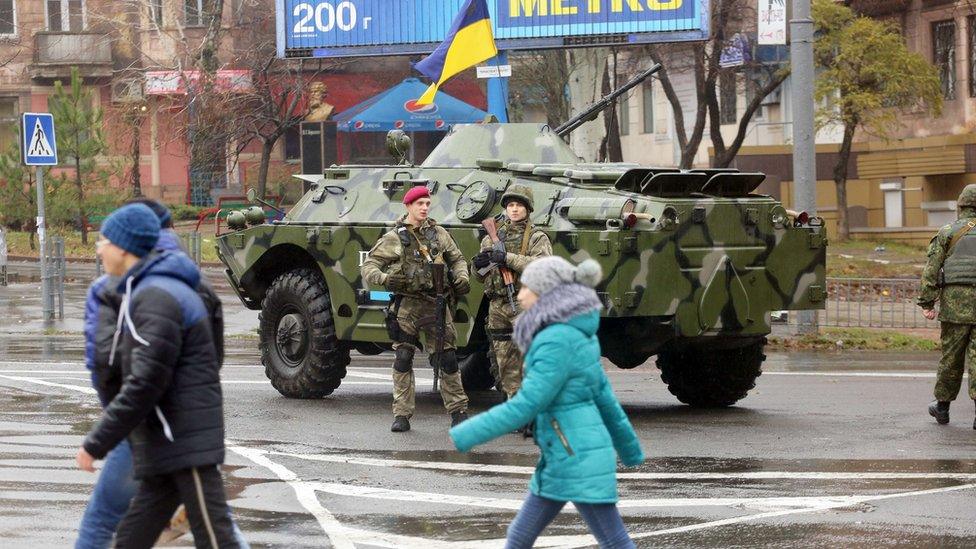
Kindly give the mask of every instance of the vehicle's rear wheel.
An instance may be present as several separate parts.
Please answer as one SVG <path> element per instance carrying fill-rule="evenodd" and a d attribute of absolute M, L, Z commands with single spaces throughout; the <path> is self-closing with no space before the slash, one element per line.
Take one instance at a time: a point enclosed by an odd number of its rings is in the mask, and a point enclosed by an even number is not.
<path fill-rule="evenodd" d="M 766 342 L 765 338 L 759 338 L 743 346 L 732 347 L 702 344 L 669 344 L 658 353 L 657 366 L 661 371 L 662 380 L 667 384 L 669 391 L 682 402 L 692 406 L 712 408 L 730 406 L 747 395 L 748 391 L 755 387 L 755 381 L 761 374 L 761 365 L 765 358 L 763 349 Z"/>
<path fill-rule="evenodd" d="M 490 360 L 488 356 L 488 350 L 486 345 L 483 345 L 475 347 L 471 347 L 464 352 L 458 351 L 458 359 L 462 384 L 465 391 L 481 391 L 488 390 L 494 387 L 495 380 L 491 372 Z"/>
<path fill-rule="evenodd" d="M 603 355 L 615 365 L 623 369 L 632 369 L 645 363 L 650 358 L 650 354 L 617 347 L 610 347 L 603 350 Z"/>
<path fill-rule="evenodd" d="M 286 397 L 308 399 L 322 398 L 332 393 L 340 384 L 350 360 L 348 348 L 342 346 L 336 336 L 329 294 L 324 281 L 320 274 L 307 267 L 286 272 L 275 279 L 264 298 L 259 316 L 261 353 L 266 375 L 277 390 Z"/>

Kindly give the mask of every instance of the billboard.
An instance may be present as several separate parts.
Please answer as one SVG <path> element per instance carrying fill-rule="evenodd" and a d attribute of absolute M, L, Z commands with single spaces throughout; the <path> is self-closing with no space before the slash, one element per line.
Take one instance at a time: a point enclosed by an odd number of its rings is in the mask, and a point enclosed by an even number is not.
<path fill-rule="evenodd" d="M 496 42 L 500 50 L 532 49 L 696 40 L 707 39 L 709 30 L 709 0 L 487 0 Z M 277 0 L 276 15 L 278 51 L 280 57 L 345 57 L 429 53 L 445 38 L 452 22 L 464 0 Z"/>

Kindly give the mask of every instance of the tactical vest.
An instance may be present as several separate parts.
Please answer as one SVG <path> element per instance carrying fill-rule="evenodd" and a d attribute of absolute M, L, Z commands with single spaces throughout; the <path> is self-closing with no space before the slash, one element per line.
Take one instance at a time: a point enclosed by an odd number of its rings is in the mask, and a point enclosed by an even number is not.
<path fill-rule="evenodd" d="M 943 264 L 943 285 L 961 285 L 976 286 L 976 228 L 967 232 L 957 240 L 954 246 L 949 250 L 949 254 Z M 975 219 L 961 219 L 952 225 L 950 234 L 954 234 Z"/>
<path fill-rule="evenodd" d="M 528 222 L 524 225 L 524 230 L 520 227 L 513 231 L 511 222 L 506 221 L 498 230 L 498 238 L 505 243 L 506 252 L 521 255 L 526 255 L 532 235 L 541 230 Z M 500 272 L 495 269 L 485 281 L 485 288 L 486 294 L 490 299 L 508 296 Z M 516 293 L 520 288 L 520 274 L 512 270 Z"/>
<path fill-rule="evenodd" d="M 419 228 L 414 228 L 400 221 L 396 227 L 396 233 L 400 241 L 402 250 L 400 267 L 403 273 L 412 280 L 412 286 L 420 293 L 433 290 L 433 278 L 431 262 L 444 264 L 443 251 L 438 240 L 436 227 L 433 223 Z"/>

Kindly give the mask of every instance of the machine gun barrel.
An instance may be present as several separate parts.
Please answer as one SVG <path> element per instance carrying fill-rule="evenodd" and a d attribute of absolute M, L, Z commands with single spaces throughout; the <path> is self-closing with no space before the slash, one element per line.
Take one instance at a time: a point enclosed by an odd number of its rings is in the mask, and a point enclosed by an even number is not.
<path fill-rule="evenodd" d="M 583 124 L 596 118 L 598 114 L 611 106 L 619 96 L 627 92 L 658 71 L 662 68 L 662 64 L 655 64 L 647 70 L 639 74 L 621 87 L 612 91 L 607 95 L 581 113 L 575 116 L 555 129 L 554 133 L 562 137 L 570 133 Z"/>

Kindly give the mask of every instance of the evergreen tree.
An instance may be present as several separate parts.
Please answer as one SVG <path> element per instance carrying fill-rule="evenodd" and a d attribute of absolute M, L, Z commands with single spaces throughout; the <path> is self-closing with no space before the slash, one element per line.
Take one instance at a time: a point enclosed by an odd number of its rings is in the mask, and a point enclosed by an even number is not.
<path fill-rule="evenodd" d="M 86 187 L 92 185 L 104 185 L 107 174 L 103 170 L 99 170 L 96 160 L 105 150 L 106 146 L 102 121 L 102 110 L 94 105 L 92 91 L 83 87 L 82 79 L 77 68 L 73 66 L 69 88 L 65 88 L 60 81 L 55 81 L 55 93 L 49 99 L 49 108 L 54 117 L 59 161 L 74 168 L 74 190 L 76 221 L 81 231 L 82 244 L 87 244 L 88 218 L 91 212 L 92 205 L 86 192 Z"/>

